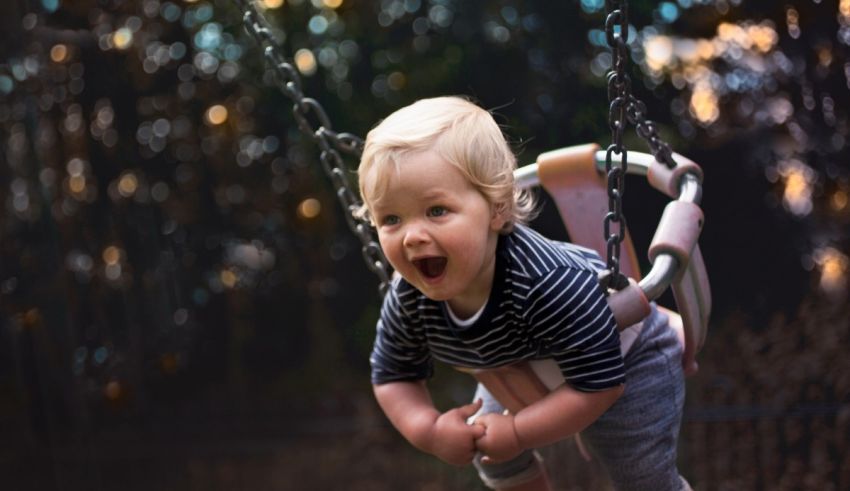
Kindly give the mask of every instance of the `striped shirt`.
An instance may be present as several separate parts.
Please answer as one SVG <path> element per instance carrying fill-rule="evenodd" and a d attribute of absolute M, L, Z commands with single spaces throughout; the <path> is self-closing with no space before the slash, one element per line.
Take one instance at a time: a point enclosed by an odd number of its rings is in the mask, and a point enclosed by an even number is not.
<path fill-rule="evenodd" d="M 477 368 L 493 368 L 525 360 L 555 359 L 566 381 L 574 388 L 583 391 L 597 391 L 623 384 L 624 370 L 616 324 L 597 279 L 597 272 L 605 266 L 595 252 L 576 245 L 548 240 L 527 227 L 518 224 L 511 233 L 498 238 L 493 289 L 480 317 L 469 326 L 460 327 L 451 320 L 444 302 L 429 299 L 400 277 L 395 280 L 385 298 L 370 359 L 373 384 L 426 379 L 433 374 L 433 359 L 458 367 Z"/>

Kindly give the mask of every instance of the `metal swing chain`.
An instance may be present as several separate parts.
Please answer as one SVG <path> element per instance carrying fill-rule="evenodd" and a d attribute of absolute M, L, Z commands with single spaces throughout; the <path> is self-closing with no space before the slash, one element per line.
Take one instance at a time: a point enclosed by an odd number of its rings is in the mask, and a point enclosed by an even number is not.
<path fill-rule="evenodd" d="M 612 51 L 612 64 L 607 76 L 609 111 L 608 117 L 612 143 L 607 147 L 605 166 L 607 177 L 609 204 L 609 210 L 603 221 L 604 235 L 607 247 L 607 270 L 600 273 L 600 282 L 604 288 L 622 289 L 628 285 L 628 279 L 620 272 L 620 260 L 621 244 L 625 238 L 626 222 L 622 207 L 622 202 L 628 165 L 627 150 L 622 138 L 628 123 L 634 124 L 638 136 L 646 141 L 655 159 L 671 168 L 676 166 L 670 146 L 659 137 L 656 125 L 645 117 L 647 107 L 631 93 L 631 82 L 627 69 L 629 51 L 628 44 L 628 0 L 606 0 L 606 10 L 605 31 L 607 43 Z M 614 165 L 613 154 L 621 155 L 619 165 Z M 616 224 L 616 231 L 612 231 L 612 224 Z"/>
<path fill-rule="evenodd" d="M 318 101 L 305 95 L 302 91 L 301 78 L 297 70 L 281 52 L 281 47 L 274 38 L 267 21 L 255 7 L 253 0 L 232 0 L 243 13 L 243 22 L 245 30 L 263 50 L 266 62 L 275 71 L 278 88 L 294 102 L 292 113 L 301 132 L 315 142 L 320 150 L 320 161 L 325 172 L 334 187 L 349 227 L 359 239 L 362 245 L 361 252 L 368 268 L 378 276 L 380 296 L 384 295 L 388 289 L 390 278 L 390 267 L 369 223 L 362 219 L 355 218 L 354 213 L 362 204 L 348 177 L 348 168 L 340 152 L 359 157 L 362 152 L 364 142 L 361 138 L 350 133 L 338 133 L 334 131 L 327 113 Z M 310 121 L 311 116 L 317 122 L 315 127 Z"/>
<path fill-rule="evenodd" d="M 626 111 L 630 96 L 630 79 L 626 72 L 626 65 L 628 61 L 628 50 L 627 39 L 628 35 L 627 4 L 620 0 L 606 0 L 607 16 L 605 22 L 606 40 L 612 51 L 612 64 L 607 76 L 609 108 L 609 122 L 612 143 L 607 147 L 605 166 L 607 177 L 609 204 L 609 210 L 603 221 L 604 235 L 607 246 L 607 271 L 601 272 L 600 281 L 604 289 L 612 288 L 618 290 L 628 285 L 628 280 L 620 271 L 620 260 L 621 244 L 625 237 L 626 225 L 622 209 L 622 200 L 627 169 L 627 150 L 622 142 L 627 123 Z M 612 158 L 615 153 L 621 156 L 619 164 L 615 166 Z M 617 232 L 611 232 L 612 224 L 616 224 Z"/>

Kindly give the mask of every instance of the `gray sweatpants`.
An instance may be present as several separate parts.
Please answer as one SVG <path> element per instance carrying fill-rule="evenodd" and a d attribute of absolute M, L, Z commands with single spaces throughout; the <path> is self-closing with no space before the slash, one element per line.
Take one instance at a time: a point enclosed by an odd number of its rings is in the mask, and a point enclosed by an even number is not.
<path fill-rule="evenodd" d="M 625 391 L 613 406 L 580 434 L 592 453 L 602 464 L 618 490 L 639 491 L 677 491 L 684 487 L 676 466 L 677 444 L 685 395 L 684 378 L 681 365 L 682 349 L 675 331 L 668 325 L 668 318 L 653 305 L 650 316 L 644 321 L 644 328 L 624 358 L 626 377 Z M 478 456 L 474 462 L 483 481 L 490 487 L 498 488 L 521 483 L 536 476 L 536 452 L 527 451 L 511 461 L 497 464 L 483 465 Z M 484 402 L 482 412 L 502 412 L 504 408 L 479 384 L 474 400 L 481 398 Z"/>

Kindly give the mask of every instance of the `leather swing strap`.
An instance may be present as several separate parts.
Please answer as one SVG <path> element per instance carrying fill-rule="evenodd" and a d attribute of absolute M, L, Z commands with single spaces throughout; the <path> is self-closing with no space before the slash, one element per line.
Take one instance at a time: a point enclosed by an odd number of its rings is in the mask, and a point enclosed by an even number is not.
<path fill-rule="evenodd" d="M 595 156 L 600 147 L 595 144 L 585 144 L 551 151 L 539 155 L 537 161 L 537 172 L 540 183 L 554 201 L 572 242 L 593 249 L 602 257 L 606 257 L 609 244 L 599 230 L 607 214 L 609 197 L 606 176 L 598 171 L 595 164 Z M 650 313 L 649 302 L 635 281 L 641 278 L 639 263 L 631 237 L 626 229 L 620 252 L 619 271 L 630 279 L 626 287 L 610 293 L 608 300 L 620 330 L 638 323 Z"/>
<path fill-rule="evenodd" d="M 598 171 L 595 165 L 595 156 L 600 147 L 595 143 L 562 148 L 541 154 L 537 159 L 539 180 L 541 185 L 554 200 L 572 242 L 595 250 L 603 258 L 607 256 L 607 243 L 601 232 L 602 223 L 608 211 L 608 196 L 606 176 Z M 638 280 L 641 278 L 638 259 L 630 236 L 627 231 L 622 247 L 620 271 L 627 276 Z"/>

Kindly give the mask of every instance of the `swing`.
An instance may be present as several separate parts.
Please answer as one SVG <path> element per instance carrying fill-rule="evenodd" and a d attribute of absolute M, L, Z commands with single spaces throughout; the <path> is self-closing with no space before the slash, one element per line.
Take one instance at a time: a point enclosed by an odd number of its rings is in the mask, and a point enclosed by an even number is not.
<path fill-rule="evenodd" d="M 650 303 L 671 286 L 679 313 L 665 309 L 684 346 L 683 367 L 687 375 L 697 371 L 696 356 L 705 340 L 711 303 L 707 274 L 697 242 L 704 221 L 700 207 L 702 171 L 695 163 L 671 151 L 656 133 L 654 124 L 643 117 L 645 106 L 630 93 L 630 81 L 625 72 L 627 45 L 622 33 L 628 33 L 626 0 L 607 2 L 609 12 L 605 22 L 606 37 L 612 49 L 612 70 L 608 73 L 609 117 L 613 143 L 605 150 L 594 144 L 563 148 L 541 154 L 535 163 L 515 171 L 516 184 L 522 187 L 542 186 L 555 202 L 572 242 L 591 248 L 607 259 L 608 270 L 600 274 L 600 284 L 608 293 L 608 302 L 621 333 L 621 346 L 624 352 L 637 336 L 642 320 L 650 314 Z M 352 134 L 335 132 L 327 115 L 319 102 L 303 94 L 297 69 L 282 55 L 268 25 L 251 0 L 233 0 L 242 13 L 245 29 L 263 49 L 265 58 L 277 75 L 280 90 L 294 102 L 293 115 L 301 131 L 317 143 L 323 168 L 334 186 L 350 229 L 360 239 L 365 263 L 380 279 L 379 290 L 383 296 L 389 284 L 390 268 L 368 223 L 355 219 L 353 213 L 361 204 L 348 180 L 349 172 L 340 152 L 359 156 L 364 142 Z M 554 363 L 532 361 L 497 368 L 480 370 L 460 369 L 473 374 L 503 406 L 514 413 L 542 398 L 563 381 Z M 621 206 L 624 176 L 628 173 L 644 175 L 652 186 L 674 199 L 665 208 L 649 250 L 652 269 L 642 278 L 633 244 L 626 228 Z M 623 132 L 628 122 L 634 124 L 638 133 L 650 146 L 652 154 L 627 152 L 623 142 Z M 603 223 L 604 235 L 598 233 L 598 223 Z"/>
<path fill-rule="evenodd" d="M 667 205 L 649 249 L 649 257 L 653 265 L 649 273 L 641 279 L 637 255 L 628 232 L 624 230 L 625 261 L 620 264 L 622 272 L 631 279 L 625 288 L 610 293 L 607 299 L 621 332 L 621 348 L 625 352 L 638 335 L 634 328 L 650 313 L 649 301 L 657 298 L 670 286 L 680 313 L 664 309 L 684 348 L 682 364 L 687 376 L 697 372 L 696 355 L 704 344 L 711 307 L 711 298 L 707 275 L 697 240 L 702 227 L 703 215 L 696 203 L 700 200 L 702 171 L 698 165 L 678 154 L 673 154 L 678 164 L 672 171 L 650 154 L 632 152 L 629 170 L 634 174 L 646 176 L 651 186 L 675 199 Z M 608 195 L 604 170 L 606 155 L 595 143 L 561 149 L 541 154 L 536 163 L 522 167 L 515 172 L 516 185 L 525 188 L 541 185 L 555 202 L 572 242 L 593 249 L 604 258 L 608 245 L 596 227 L 608 212 Z M 551 360 L 530 362 L 483 370 L 458 368 L 475 376 L 502 405 L 514 413 L 542 398 L 563 381 L 557 366 Z"/>

